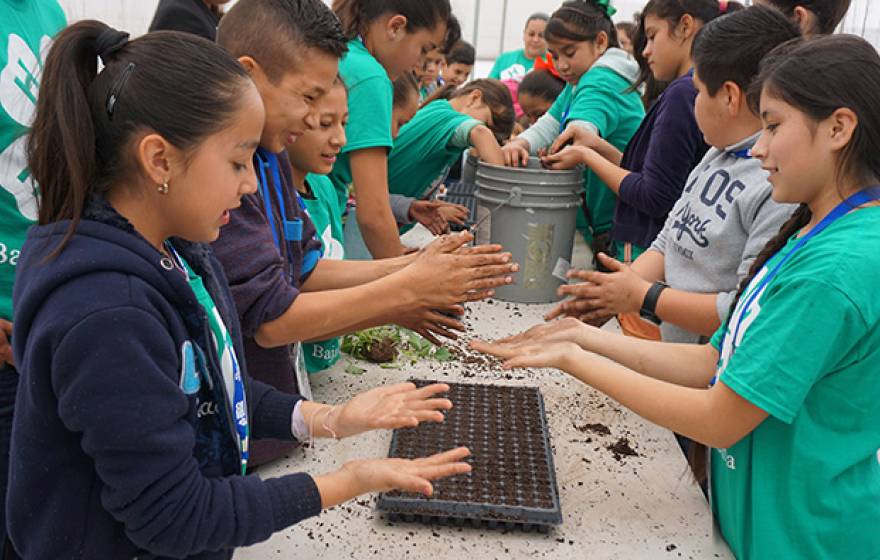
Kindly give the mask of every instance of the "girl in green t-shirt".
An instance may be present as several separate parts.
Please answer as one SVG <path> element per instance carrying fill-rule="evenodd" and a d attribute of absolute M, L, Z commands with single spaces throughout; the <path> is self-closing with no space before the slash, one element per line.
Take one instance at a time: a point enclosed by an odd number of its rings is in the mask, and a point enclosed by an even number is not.
<path fill-rule="evenodd" d="M 504 358 L 506 367 L 554 367 L 567 372 L 612 397 L 645 418 L 713 448 L 710 455 L 712 509 L 723 535 L 737 558 L 876 558 L 880 547 L 880 465 L 877 454 L 880 443 L 880 309 L 875 292 L 880 265 L 880 119 L 880 54 L 862 38 L 840 35 L 780 46 L 767 56 L 757 83 L 763 133 L 751 151 L 768 171 L 774 202 L 800 203 L 799 209 L 760 253 L 740 289 L 730 317 L 707 345 L 674 344 L 639 340 L 596 329 L 573 319 L 555 321 L 495 344 L 475 343 L 476 348 Z M 706 454 L 692 455 L 692 465 L 705 467 Z"/>
<path fill-rule="evenodd" d="M 526 164 L 530 155 L 551 147 L 557 139 L 571 129 L 584 129 L 599 136 L 617 150 L 623 151 L 641 124 L 645 113 L 638 93 L 633 86 L 638 76 L 638 65 L 626 52 L 617 47 L 616 33 L 611 17 L 615 12 L 605 0 L 567 1 L 552 15 L 545 31 L 549 52 L 553 55 L 556 69 L 567 84 L 548 111 L 528 129 L 503 148 L 507 165 Z M 585 203 L 583 216 L 579 216 L 578 227 L 595 250 L 602 248 L 612 223 L 617 198 L 594 172 L 586 170 L 584 174 Z"/>
<path fill-rule="evenodd" d="M 388 166 L 390 191 L 395 194 L 421 198 L 444 178 L 451 165 L 469 148 L 474 148 L 483 161 L 499 165 L 504 162 L 500 144 L 510 136 L 514 122 L 512 99 L 507 88 L 497 80 L 481 79 L 470 83 L 459 89 L 449 85 L 435 93 L 408 124 L 402 127 L 389 156 Z"/>
<path fill-rule="evenodd" d="M 348 52 L 340 63 L 340 74 L 348 89 L 350 119 L 345 131 L 348 141 L 329 176 L 343 201 L 351 188 L 357 202 L 357 209 L 349 215 L 349 227 L 357 226 L 370 254 L 375 258 L 400 256 L 404 253 L 389 200 L 387 173 L 387 155 L 393 144 L 391 129 L 392 98 L 393 94 L 392 81 L 420 64 L 428 52 L 439 46 L 446 48 L 459 38 L 460 30 L 448 0 L 425 1 L 421 0 L 379 0 L 367 3 L 354 0 L 336 0 L 333 5 L 349 39 Z M 362 258 L 369 255 L 349 255 Z"/>

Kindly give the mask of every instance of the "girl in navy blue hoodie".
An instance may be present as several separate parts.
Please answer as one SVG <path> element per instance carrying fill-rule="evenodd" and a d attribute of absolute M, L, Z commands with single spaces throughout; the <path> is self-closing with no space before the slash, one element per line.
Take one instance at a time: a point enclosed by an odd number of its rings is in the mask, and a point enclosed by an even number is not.
<path fill-rule="evenodd" d="M 265 118 L 259 94 L 243 69 L 219 47 L 203 39 L 175 32 L 156 32 L 130 42 L 127 35 L 94 21 L 83 21 L 61 32 L 47 57 L 28 156 L 42 195 L 38 226 L 32 229 L 22 252 L 15 293 L 14 350 L 22 378 L 14 423 L 8 504 L 10 539 L 23 558 L 230 558 L 235 547 L 252 544 L 325 508 L 366 492 L 397 488 L 431 494 L 431 479 L 469 471 L 463 448 L 421 460 L 356 460 L 327 475 L 294 474 L 266 480 L 246 475 L 250 440 L 261 438 L 345 437 L 371 429 L 418 425 L 420 421 L 440 421 L 450 401 L 433 396 L 449 388 L 439 384 L 418 390 L 411 384 L 377 388 L 336 407 L 308 402 L 248 379 L 236 315 L 223 272 L 205 243 L 215 240 L 242 196 L 256 190 L 252 160 Z M 98 56 L 105 66 L 97 72 Z"/>

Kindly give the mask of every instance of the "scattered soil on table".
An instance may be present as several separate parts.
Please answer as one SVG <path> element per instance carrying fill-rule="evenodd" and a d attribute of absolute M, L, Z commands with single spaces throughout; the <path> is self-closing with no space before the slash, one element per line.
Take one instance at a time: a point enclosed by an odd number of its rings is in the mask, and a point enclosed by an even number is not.
<path fill-rule="evenodd" d="M 575 423 L 575 428 L 579 431 L 584 433 L 591 432 L 598 435 L 607 436 L 611 434 L 611 430 L 605 425 L 600 423 L 590 423 L 580 426 Z"/>
<path fill-rule="evenodd" d="M 608 445 L 606 448 L 610 450 L 617 461 L 622 461 L 624 457 L 633 456 L 638 456 L 638 454 L 631 446 L 628 438 L 623 437 L 618 439 L 615 443 Z"/>
<path fill-rule="evenodd" d="M 391 337 L 385 337 L 370 344 L 365 353 L 365 358 L 370 362 L 378 364 L 393 362 L 397 356 L 397 344 Z"/>

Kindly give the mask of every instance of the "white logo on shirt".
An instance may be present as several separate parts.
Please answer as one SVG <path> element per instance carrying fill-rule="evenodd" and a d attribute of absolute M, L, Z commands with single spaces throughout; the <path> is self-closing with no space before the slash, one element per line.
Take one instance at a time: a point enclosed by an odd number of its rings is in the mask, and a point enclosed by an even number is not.
<path fill-rule="evenodd" d="M 502 81 L 507 80 L 511 80 L 520 81 L 525 76 L 526 72 L 525 66 L 518 63 L 516 63 L 505 69 L 500 72 L 500 78 Z"/>
<path fill-rule="evenodd" d="M 7 115 L 23 127 L 30 127 L 34 115 L 43 61 L 51 43 L 51 37 L 43 36 L 40 42 L 40 53 L 34 53 L 22 38 L 12 33 L 8 38 L 7 64 L 0 72 L 0 106 Z M 20 214 L 31 220 L 37 220 L 37 189 L 27 165 L 26 156 L 26 137 L 22 136 L 10 144 L 0 156 L 0 186 L 15 198 Z"/>

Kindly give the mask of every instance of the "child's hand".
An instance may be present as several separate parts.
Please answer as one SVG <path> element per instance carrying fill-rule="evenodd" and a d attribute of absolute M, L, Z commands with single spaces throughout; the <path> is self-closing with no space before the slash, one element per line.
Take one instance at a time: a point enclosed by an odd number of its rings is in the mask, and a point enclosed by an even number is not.
<path fill-rule="evenodd" d="M 543 157 L 541 160 L 543 166 L 549 169 L 556 170 L 567 170 L 585 164 L 589 154 L 593 150 L 580 146 L 569 146 L 556 153 Z"/>
<path fill-rule="evenodd" d="M 550 148 L 550 153 L 554 154 L 565 148 L 567 144 L 570 144 L 594 149 L 602 139 L 593 132 L 577 125 L 567 127 L 565 131 L 557 137 Z"/>
<path fill-rule="evenodd" d="M 440 309 L 470 301 L 477 301 L 494 295 L 494 288 L 511 283 L 514 279 L 509 275 L 519 270 L 518 264 L 511 263 L 511 253 L 500 253 L 500 246 L 496 245 L 468 250 L 461 250 L 462 245 L 473 238 L 472 234 L 466 233 L 447 235 L 434 242 L 421 252 L 416 260 L 401 271 L 410 277 L 403 285 L 413 291 L 411 299 L 420 307 L 431 309 Z"/>
<path fill-rule="evenodd" d="M 504 360 L 503 369 L 528 368 L 553 368 L 565 371 L 569 371 L 571 365 L 588 355 L 583 349 L 573 342 L 547 342 L 505 343 L 499 342 L 491 343 L 474 339 L 469 346 L 477 351 L 489 354 Z"/>
<path fill-rule="evenodd" d="M 375 388 L 357 395 L 341 406 L 338 411 L 332 411 L 327 420 L 329 428 L 339 437 L 346 437 L 377 429 L 393 429 L 407 427 L 415 427 L 424 421 L 443 422 L 445 417 L 441 411 L 452 409 L 452 402 L 445 398 L 432 398 L 437 394 L 449 391 L 449 386 L 444 384 L 434 384 L 419 389 L 412 383 L 402 383 Z"/>
<path fill-rule="evenodd" d="M 572 317 L 537 325 L 519 334 L 504 338 L 496 342 L 504 344 L 522 344 L 564 342 L 573 342 L 584 348 L 588 347 L 588 337 L 593 328 Z"/>
<path fill-rule="evenodd" d="M 428 457 L 416 459 L 402 459 L 394 458 L 352 461 L 345 464 L 341 471 L 349 476 L 358 495 L 369 492 L 383 492 L 397 489 L 403 491 L 431 496 L 433 492 L 432 480 L 470 472 L 472 467 L 462 460 L 471 454 L 467 448 L 461 447 Z"/>
<path fill-rule="evenodd" d="M 462 205 L 445 202 L 440 202 L 439 211 L 447 223 L 454 223 L 458 225 L 464 225 L 466 221 L 470 216 L 470 212 L 468 208 Z"/>
<path fill-rule="evenodd" d="M 505 165 L 509 167 L 527 167 L 528 165 L 530 155 L 528 150 L 520 140 L 515 139 L 504 145 L 501 150 L 504 157 Z"/>
<path fill-rule="evenodd" d="M 583 283 L 563 285 L 558 290 L 559 295 L 572 297 L 577 303 L 568 306 L 573 311 L 581 311 L 580 318 L 591 323 L 601 318 L 626 313 L 639 311 L 651 284 L 642 278 L 628 266 L 600 252 L 597 259 L 612 272 L 606 273 L 591 271 L 570 271 L 567 277 L 583 280 Z"/>
<path fill-rule="evenodd" d="M 12 337 L 13 326 L 11 322 L 0 318 L 0 365 L 6 363 L 11 366 L 15 366 L 13 355 L 12 346 L 10 341 L 11 335 Z"/>
<path fill-rule="evenodd" d="M 428 229 L 433 235 L 441 235 L 449 231 L 449 227 L 448 222 L 441 210 L 443 206 L 449 204 L 442 202 L 417 200 L 412 203 L 409 213 L 411 219 L 420 223 Z"/>
<path fill-rule="evenodd" d="M 444 310 L 431 309 L 419 307 L 398 316 L 394 321 L 398 325 L 418 333 L 432 343 L 439 346 L 443 344 L 438 337 L 442 337 L 454 340 L 458 338 L 456 331 L 464 332 L 465 327 L 459 320 L 449 315 L 460 316 L 465 312 L 461 306 L 453 306 Z"/>

